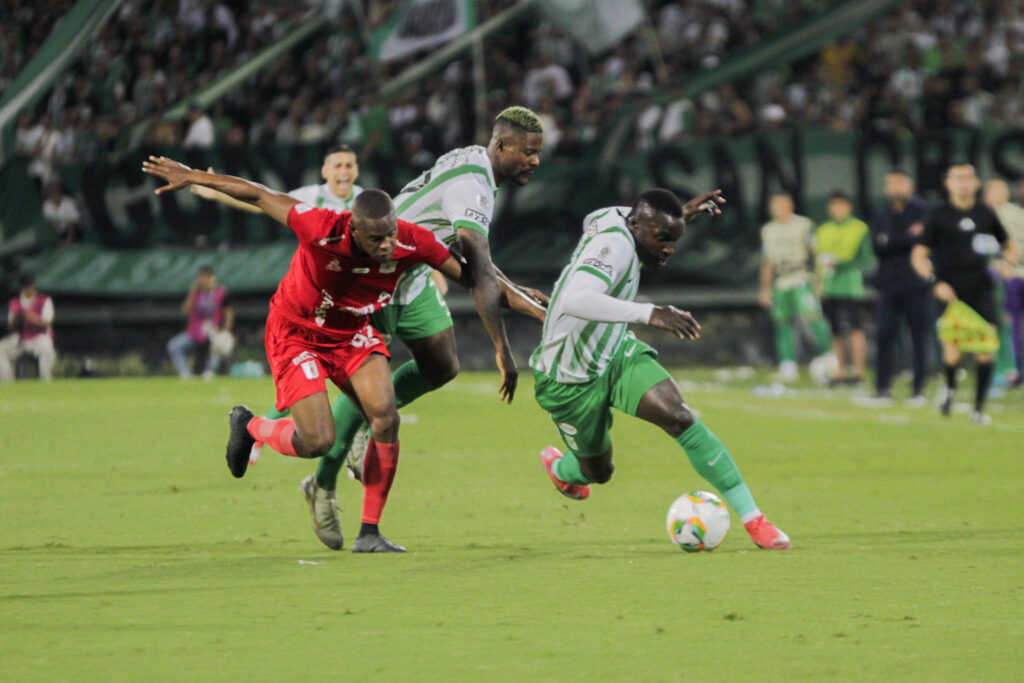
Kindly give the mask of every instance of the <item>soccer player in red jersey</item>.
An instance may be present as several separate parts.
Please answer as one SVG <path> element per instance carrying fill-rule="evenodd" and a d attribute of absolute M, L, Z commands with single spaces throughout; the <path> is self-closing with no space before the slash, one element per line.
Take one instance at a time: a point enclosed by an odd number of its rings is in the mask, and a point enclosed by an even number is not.
<path fill-rule="evenodd" d="M 192 183 L 205 186 L 256 206 L 297 233 L 299 244 L 289 269 L 271 300 L 266 329 L 266 348 L 277 391 L 277 409 L 290 409 L 292 417 L 273 420 L 255 416 L 246 406 L 236 406 L 230 413 L 231 432 L 225 458 L 234 477 L 243 477 L 254 440 L 264 441 L 279 453 L 307 458 L 322 457 L 334 443 L 334 424 L 324 382 L 329 377 L 363 412 L 374 434 L 364 465 L 364 495 L 361 531 L 352 549 L 356 552 L 401 552 L 405 549 L 382 537 L 377 526 L 397 468 L 399 415 L 396 408 L 386 345 L 369 321 L 369 315 L 389 302 L 400 274 L 417 263 L 426 263 L 459 283 L 470 287 L 460 264 L 429 230 L 396 218 L 394 206 L 385 192 L 367 189 L 354 200 L 351 212 L 338 212 L 306 205 L 290 196 L 240 178 L 195 170 L 165 157 L 149 157 L 142 170 L 168 182 L 156 194 L 176 191 Z M 339 527 L 332 536 L 340 549 L 343 542 Z"/>

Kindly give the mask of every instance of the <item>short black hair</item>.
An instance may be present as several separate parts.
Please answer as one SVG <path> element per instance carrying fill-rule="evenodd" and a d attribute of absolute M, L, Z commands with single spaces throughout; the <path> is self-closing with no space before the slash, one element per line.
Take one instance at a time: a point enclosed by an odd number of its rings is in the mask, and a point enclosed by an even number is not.
<path fill-rule="evenodd" d="M 214 269 L 211 264 L 204 264 L 199 266 L 198 273 L 203 274 L 214 274 Z"/>
<path fill-rule="evenodd" d="M 378 189 L 367 189 L 358 195 L 352 203 L 352 212 L 368 219 L 378 219 L 386 217 L 395 210 L 393 203 L 388 194 Z"/>
<path fill-rule="evenodd" d="M 342 143 L 343 144 L 337 144 L 327 148 L 324 154 L 324 159 L 335 153 L 342 153 L 340 152 L 350 153 L 356 156 L 358 161 L 358 155 L 350 145 Z"/>
<path fill-rule="evenodd" d="M 661 188 L 653 188 L 645 191 L 639 195 L 632 207 L 630 215 L 635 214 L 641 205 L 646 204 L 654 210 L 666 214 L 675 218 L 681 218 L 683 215 L 683 205 L 675 194 L 669 190 Z"/>
<path fill-rule="evenodd" d="M 35 284 L 35 278 L 33 274 L 29 272 L 25 272 L 20 275 L 18 282 L 19 282 L 19 287 L 22 288 Z"/>
<path fill-rule="evenodd" d="M 840 189 L 835 189 L 831 191 L 828 197 L 829 201 L 836 200 L 842 200 L 852 204 L 852 200 L 850 194 L 844 190 Z"/>
<path fill-rule="evenodd" d="M 897 166 L 893 166 L 887 171 L 887 175 L 891 175 L 896 174 L 905 176 L 909 178 L 912 177 L 910 173 L 905 168 Z"/>

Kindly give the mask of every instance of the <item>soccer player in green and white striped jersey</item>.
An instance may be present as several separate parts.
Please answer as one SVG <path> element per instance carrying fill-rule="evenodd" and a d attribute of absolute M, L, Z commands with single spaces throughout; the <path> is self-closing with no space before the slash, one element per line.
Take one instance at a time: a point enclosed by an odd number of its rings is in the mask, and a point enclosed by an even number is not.
<path fill-rule="evenodd" d="M 519 376 L 499 310 L 503 306 L 543 319 L 545 297 L 538 292 L 516 287 L 496 269 L 491 259 L 488 238 L 497 188 L 506 181 L 525 186 L 538 164 L 543 142 L 543 129 L 535 113 L 523 107 L 509 107 L 496 117 L 488 147 L 472 146 L 453 150 L 439 157 L 434 166 L 406 185 L 394 199 L 398 218 L 430 228 L 438 238 L 464 257 L 474 285 L 471 291 L 479 315 L 495 347 L 497 364 L 503 376 L 499 394 L 511 402 Z M 451 313 L 427 269 L 412 268 L 400 278 L 392 302 L 370 317 L 376 330 L 399 339 L 411 352 L 414 359 L 395 369 L 393 380 L 397 406 L 402 407 L 449 382 L 459 372 Z M 314 530 L 320 540 L 333 549 L 330 530 L 337 527 L 338 521 L 333 502 L 337 476 L 351 448 L 356 459 L 361 458 L 363 449 L 351 447 L 356 434 L 365 424 L 360 410 L 343 394 L 333 403 L 336 443 L 321 461 L 316 475 L 306 490 L 313 492 L 309 501 Z M 354 472 L 360 470 L 359 460 L 351 464 Z"/>
<path fill-rule="evenodd" d="M 537 402 L 551 417 L 569 450 L 564 454 L 550 446 L 541 451 L 540 459 L 559 492 L 577 500 L 589 497 L 589 483 L 607 483 L 614 469 L 610 436 L 613 407 L 662 427 L 684 450 L 694 468 L 717 489 L 742 520 L 753 541 L 761 548 L 782 549 L 789 547 L 789 538 L 763 517 L 726 446 L 690 411 L 672 377 L 657 361 L 657 352 L 628 331 L 628 323 L 639 323 L 670 330 L 683 339 L 697 338 L 700 326 L 689 313 L 672 307 L 635 303 L 641 265 L 654 270 L 666 264 L 689 221 L 704 213 L 719 214 L 720 191 L 703 195 L 684 205 L 668 190 L 656 189 L 643 192 L 632 207 L 612 207 L 593 212 L 584 220 L 584 234 L 559 279 L 550 300 L 541 343 L 531 357 Z"/>

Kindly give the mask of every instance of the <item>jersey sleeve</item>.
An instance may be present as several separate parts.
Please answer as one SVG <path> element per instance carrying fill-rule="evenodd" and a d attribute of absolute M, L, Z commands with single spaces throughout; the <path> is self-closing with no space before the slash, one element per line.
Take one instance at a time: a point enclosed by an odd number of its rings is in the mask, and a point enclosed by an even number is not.
<path fill-rule="evenodd" d="M 924 225 L 924 230 L 919 239 L 919 244 L 927 247 L 933 250 L 938 246 L 940 239 L 939 235 L 940 229 L 940 222 L 939 217 L 942 211 L 935 211 L 929 216 Z"/>
<path fill-rule="evenodd" d="M 573 264 L 573 276 L 577 273 L 586 273 L 604 282 L 606 287 L 605 292 L 609 292 L 614 286 L 629 270 L 635 255 L 635 248 L 630 240 L 618 230 L 597 235 L 586 245 Z"/>
<path fill-rule="evenodd" d="M 451 222 L 452 230 L 456 232 L 461 228 L 475 230 L 487 236 L 493 212 L 494 199 L 493 192 L 482 176 L 475 174 L 468 174 L 465 178 L 452 183 L 445 191 L 442 200 L 442 210 L 446 218 Z"/>
<path fill-rule="evenodd" d="M 298 203 L 293 206 L 288 215 L 287 225 L 297 236 L 301 242 L 312 242 L 316 240 L 332 236 L 332 231 L 337 223 L 341 220 L 347 220 L 349 213 L 317 208 L 305 203 Z"/>
<path fill-rule="evenodd" d="M 434 268 L 438 268 L 446 262 L 451 256 L 450 251 L 436 236 L 432 231 L 415 224 L 399 221 L 401 225 L 409 232 L 411 240 L 415 246 L 417 258 Z"/>

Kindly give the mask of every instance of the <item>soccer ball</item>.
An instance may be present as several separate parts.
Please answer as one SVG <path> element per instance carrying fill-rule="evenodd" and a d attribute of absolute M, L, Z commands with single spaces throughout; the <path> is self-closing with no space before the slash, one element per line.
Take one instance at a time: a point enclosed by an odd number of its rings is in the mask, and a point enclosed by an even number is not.
<path fill-rule="evenodd" d="M 681 549 L 688 552 L 714 549 L 723 541 L 730 527 L 730 517 L 727 507 L 716 495 L 703 491 L 692 491 L 680 497 L 673 502 L 668 511 L 666 524 L 671 540 Z"/>

